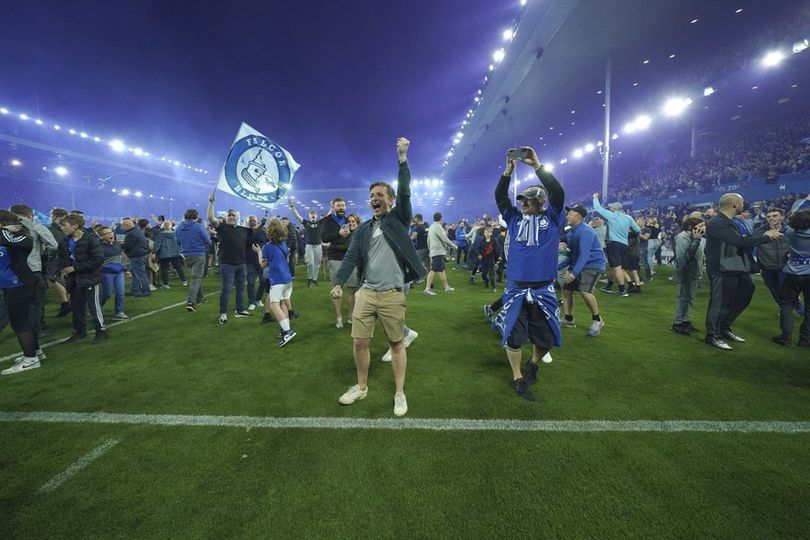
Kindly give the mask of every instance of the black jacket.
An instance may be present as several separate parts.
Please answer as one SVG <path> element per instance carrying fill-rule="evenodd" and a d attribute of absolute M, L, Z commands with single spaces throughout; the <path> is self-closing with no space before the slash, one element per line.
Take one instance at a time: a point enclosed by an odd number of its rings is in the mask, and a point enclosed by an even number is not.
<path fill-rule="evenodd" d="M 140 227 L 136 226 L 126 232 L 126 236 L 122 246 L 125 253 L 129 258 L 144 256 L 150 254 L 149 245 L 143 231 Z"/>
<path fill-rule="evenodd" d="M 714 275 L 720 273 L 720 262 L 721 254 L 727 249 L 736 249 L 737 255 L 749 261 L 751 272 L 756 274 L 759 270 L 751 255 L 751 248 L 770 242 L 770 236 L 742 236 L 737 227 L 726 215 L 720 213 L 709 220 L 706 225 L 706 243 L 705 248 L 706 268 L 708 275 Z"/>
<path fill-rule="evenodd" d="M 75 261 L 73 262 L 74 272 L 67 277 L 73 281 L 77 287 L 86 287 L 101 283 L 101 271 L 105 258 L 101 243 L 97 236 L 85 233 L 76 243 L 75 248 Z"/>
<path fill-rule="evenodd" d="M 327 260 L 343 260 L 351 241 L 351 236 L 342 237 L 339 233 L 341 226 L 335 220 L 333 215 L 326 217 L 323 221 L 321 233 L 321 238 L 323 243 L 330 243 L 327 252 Z"/>
<path fill-rule="evenodd" d="M 407 161 L 399 164 L 398 185 L 395 207 L 380 219 L 381 228 L 385 238 L 395 253 L 400 264 L 403 269 L 405 283 L 424 277 L 428 273 L 418 255 L 408 232 L 408 228 L 412 219 L 412 208 L 410 200 L 410 173 Z M 337 284 L 346 284 L 354 268 L 358 269 L 359 283 L 363 283 L 368 257 L 374 217 L 362 223 L 349 238 L 351 243 L 335 279 Z M 334 220 L 327 219 L 325 224 L 330 221 L 334 224 Z"/>

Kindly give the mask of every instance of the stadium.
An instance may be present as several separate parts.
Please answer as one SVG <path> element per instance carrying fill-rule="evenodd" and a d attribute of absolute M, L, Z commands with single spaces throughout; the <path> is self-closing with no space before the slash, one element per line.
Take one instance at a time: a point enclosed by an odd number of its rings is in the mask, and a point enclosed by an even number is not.
<path fill-rule="evenodd" d="M 810 296 L 810 7 L 802 1 L 535 0 L 386 3 L 207 4 L 116 1 L 94 6 L 45 0 L 7 5 L 0 26 L 7 55 L 0 67 L 0 455 L 3 538 L 176 537 L 486 538 L 491 537 L 805 537 L 810 529 L 810 414 Z"/>

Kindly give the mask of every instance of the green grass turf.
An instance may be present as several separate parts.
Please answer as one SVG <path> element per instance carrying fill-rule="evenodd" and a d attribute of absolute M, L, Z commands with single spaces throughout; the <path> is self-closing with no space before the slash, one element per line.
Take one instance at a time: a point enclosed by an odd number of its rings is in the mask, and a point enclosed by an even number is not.
<path fill-rule="evenodd" d="M 542 536 L 803 536 L 810 527 L 807 435 L 429 432 L 278 430 L 1 423 L 0 428 L 0 509 L 0 537 L 245 536 L 489 537 L 498 534 Z M 421 335 L 408 350 L 409 418 L 628 420 L 809 420 L 810 351 L 771 344 L 770 336 L 778 333 L 777 311 L 761 281 L 752 304 L 734 327 L 748 342 L 727 353 L 669 331 L 675 292 L 664 268 L 640 295 L 621 299 L 597 293 L 606 326 L 601 337 L 587 338 L 587 308 L 576 300 L 577 329 L 564 329 L 564 348 L 553 351 L 554 363 L 541 367 L 535 404 L 518 399 L 509 388 L 510 372 L 496 335 L 484 322 L 481 306 L 497 295 L 467 283 L 462 271 L 449 272 L 456 294 L 425 297 L 418 288 L 408 298 L 408 324 Z M 353 406 L 341 408 L 336 399 L 355 379 L 349 328 L 335 329 L 326 284 L 307 290 L 300 268 L 292 303 L 303 315 L 293 323 L 300 336 L 282 350 L 277 348 L 278 325 L 259 326 L 259 316 L 217 324 L 217 294 L 192 315 L 180 307 L 111 328 L 109 342 L 95 347 L 86 342 L 51 347 L 42 370 L 0 378 L 0 410 L 390 418 L 392 413 L 393 384 L 390 367 L 378 361 L 385 349 L 381 333 L 373 342 L 369 398 Z M 35 495 L 40 486 L 111 436 L 122 442 L 51 494 Z M 183 288 L 178 286 L 145 299 L 126 299 L 126 311 L 132 316 L 185 300 Z M 8 329 L 0 335 L 0 357 L 19 350 Z M 700 291 L 692 322 L 703 328 L 707 290 Z M 69 318 L 47 320 L 55 336 L 69 335 Z M 205 281 L 208 293 L 218 290 L 216 274 Z"/>

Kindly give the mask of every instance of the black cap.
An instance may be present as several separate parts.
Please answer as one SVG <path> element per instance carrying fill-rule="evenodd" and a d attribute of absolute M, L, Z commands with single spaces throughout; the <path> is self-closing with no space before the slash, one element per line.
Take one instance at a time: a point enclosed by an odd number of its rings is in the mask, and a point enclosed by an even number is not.
<path fill-rule="evenodd" d="M 579 205 L 575 205 L 571 207 L 565 207 L 566 211 L 575 211 L 581 214 L 583 218 L 587 216 L 587 211 L 583 206 Z"/>

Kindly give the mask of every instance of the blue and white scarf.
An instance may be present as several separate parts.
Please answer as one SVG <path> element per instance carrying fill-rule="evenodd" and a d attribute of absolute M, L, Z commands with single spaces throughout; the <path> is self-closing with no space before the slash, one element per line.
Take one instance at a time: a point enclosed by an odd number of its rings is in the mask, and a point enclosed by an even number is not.
<path fill-rule="evenodd" d="M 502 347 L 505 345 L 518 319 L 524 302 L 536 303 L 546 316 L 554 336 L 554 346 L 561 347 L 561 337 L 560 314 L 558 302 L 554 289 L 553 283 L 546 286 L 534 288 L 521 288 L 509 281 L 502 297 L 503 307 L 492 323 L 493 328 L 502 334 Z"/>
<path fill-rule="evenodd" d="M 516 241 L 523 243 L 529 246 L 540 245 L 540 232 L 548 228 L 549 224 L 549 218 L 544 214 L 536 215 L 528 215 L 524 214 L 518 227 L 518 231 L 516 237 Z"/>

